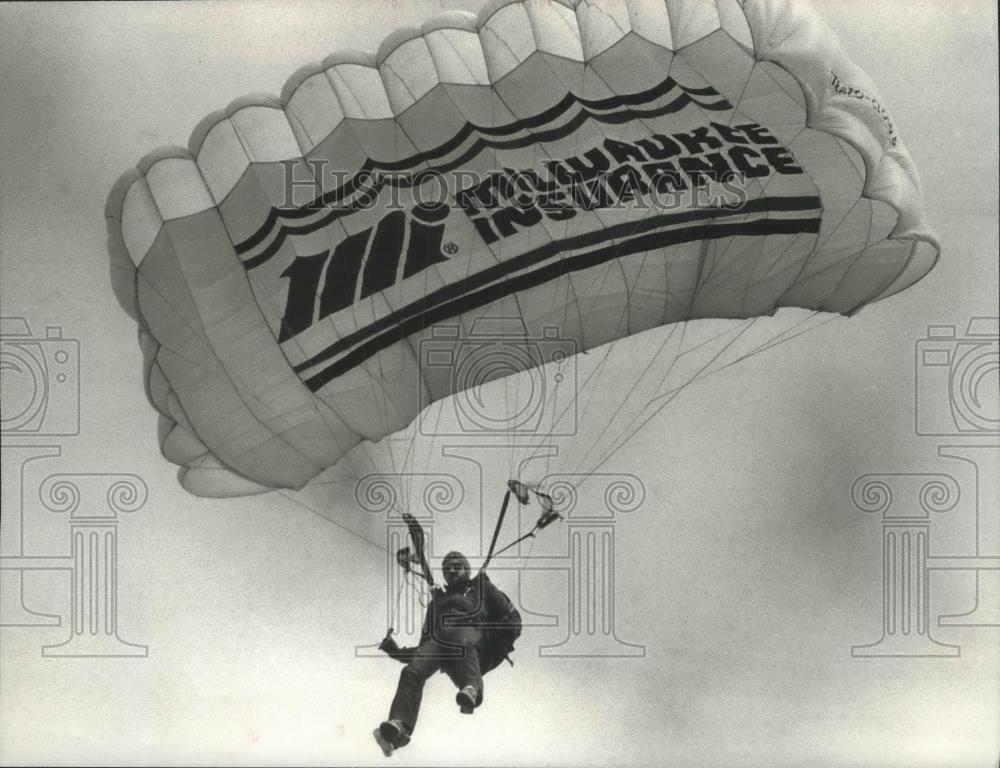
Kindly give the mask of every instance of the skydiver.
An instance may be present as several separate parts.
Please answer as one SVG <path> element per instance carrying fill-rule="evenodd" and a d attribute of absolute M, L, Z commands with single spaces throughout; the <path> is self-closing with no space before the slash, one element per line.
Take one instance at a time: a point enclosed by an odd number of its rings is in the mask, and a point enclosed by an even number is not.
<path fill-rule="evenodd" d="M 483 700 L 483 675 L 498 666 L 512 649 L 503 632 L 489 629 L 487 625 L 496 625 L 514 610 L 508 598 L 492 584 L 483 570 L 473 578 L 469 561 L 461 552 L 451 551 L 445 557 L 441 566 L 446 586 L 433 588 L 422 629 L 420 644 L 414 647 L 400 648 L 389 632 L 378 648 L 406 665 L 401 672 L 397 689 L 388 717 L 375 732 L 375 737 L 386 756 L 409 743 L 417 720 L 425 682 L 437 671 L 446 673 L 458 689 L 456 700 L 462 713 L 471 715 Z"/>

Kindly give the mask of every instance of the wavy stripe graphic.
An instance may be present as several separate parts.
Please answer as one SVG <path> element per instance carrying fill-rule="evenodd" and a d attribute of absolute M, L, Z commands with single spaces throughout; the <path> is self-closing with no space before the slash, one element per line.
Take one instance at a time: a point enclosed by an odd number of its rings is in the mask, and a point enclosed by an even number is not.
<path fill-rule="evenodd" d="M 244 260 L 244 268 L 251 270 L 268 261 L 280 248 L 288 236 L 313 232 L 366 205 L 363 199 L 343 205 L 343 201 L 360 191 L 374 195 L 387 185 L 406 188 L 420 182 L 422 173 L 446 173 L 462 165 L 486 148 L 515 149 L 562 138 L 576 130 L 589 118 L 605 124 L 620 124 L 632 120 L 657 117 L 678 112 L 692 104 L 711 111 L 723 111 L 733 107 L 711 88 L 691 89 L 677 83 L 669 77 L 659 85 L 640 93 L 599 100 L 584 100 L 570 93 L 554 107 L 538 115 L 496 127 L 482 126 L 466 123 L 454 137 L 438 147 L 399 161 L 386 162 L 367 159 L 358 172 L 342 185 L 297 208 L 271 208 L 265 221 L 256 232 L 235 246 L 237 253 L 243 256 L 263 243 L 278 228 L 272 242 L 260 253 Z M 400 172 L 445 156 L 454 151 L 474 134 L 478 137 L 462 154 L 446 163 L 424 169 L 415 175 Z M 643 110 L 629 108 L 632 105 L 646 103 L 667 94 L 676 87 L 685 91 L 665 105 Z M 546 131 L 533 131 L 556 120 L 578 103 L 580 110 L 566 123 Z M 282 221 L 306 218 L 324 210 L 328 213 L 314 221 L 296 226 L 287 225 Z M 705 103 L 691 95 L 716 97 L 716 101 Z M 507 139 L 500 138 L 525 130 L 528 135 Z M 600 111 L 619 107 L 627 108 L 605 114 Z M 374 178 L 374 186 L 363 186 L 364 182 Z"/>

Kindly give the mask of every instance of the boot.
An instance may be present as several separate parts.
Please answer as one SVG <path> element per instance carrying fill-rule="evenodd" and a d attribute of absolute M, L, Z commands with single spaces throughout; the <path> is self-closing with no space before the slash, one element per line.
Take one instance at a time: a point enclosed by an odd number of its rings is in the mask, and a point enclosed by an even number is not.
<path fill-rule="evenodd" d="M 374 733 L 375 738 L 386 757 L 391 756 L 395 750 L 407 745 L 410 741 L 410 736 L 407 730 L 401 721 L 397 720 L 388 720 L 381 723 L 379 727 Z"/>
<path fill-rule="evenodd" d="M 461 714 L 472 714 L 476 705 L 477 697 L 477 690 L 471 685 L 462 688 L 456 695 L 456 701 L 460 707 Z"/>

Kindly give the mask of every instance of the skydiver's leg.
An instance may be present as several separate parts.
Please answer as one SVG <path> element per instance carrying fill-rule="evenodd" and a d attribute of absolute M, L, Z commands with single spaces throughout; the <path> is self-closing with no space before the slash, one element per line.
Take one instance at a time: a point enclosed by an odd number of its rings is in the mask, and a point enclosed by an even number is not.
<path fill-rule="evenodd" d="M 475 627 L 458 627 L 454 631 L 450 639 L 462 648 L 462 654 L 453 661 L 448 662 L 443 668 L 456 686 L 460 690 L 470 686 L 476 690 L 476 706 L 482 703 L 484 690 L 481 669 L 481 649 L 484 639 L 483 632 Z"/>
<path fill-rule="evenodd" d="M 412 734 L 418 717 L 424 685 L 427 679 L 440 669 L 444 660 L 443 650 L 436 641 L 430 640 L 420 645 L 413 658 L 401 671 L 396 693 L 390 709 L 389 720 L 398 720 L 403 724 L 408 734 Z"/>

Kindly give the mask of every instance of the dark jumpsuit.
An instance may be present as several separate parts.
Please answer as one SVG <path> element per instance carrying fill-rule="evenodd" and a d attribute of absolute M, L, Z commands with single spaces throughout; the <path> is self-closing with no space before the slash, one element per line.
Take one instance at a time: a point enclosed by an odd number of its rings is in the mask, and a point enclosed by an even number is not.
<path fill-rule="evenodd" d="M 477 690 L 477 707 L 483 700 L 482 675 L 497 666 L 504 657 L 503 650 L 498 656 L 487 627 L 490 620 L 502 614 L 506 603 L 484 572 L 462 585 L 434 591 L 424 620 L 420 645 L 400 649 L 391 638 L 383 647 L 389 655 L 407 665 L 401 672 L 396 694 L 392 703 L 388 720 L 399 720 L 411 735 L 416 724 L 425 683 L 436 671 L 444 671 L 459 689 L 469 685 Z"/>

